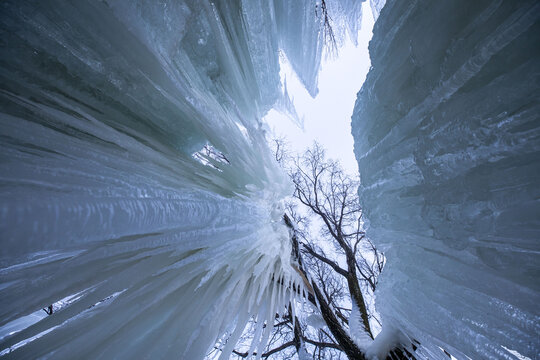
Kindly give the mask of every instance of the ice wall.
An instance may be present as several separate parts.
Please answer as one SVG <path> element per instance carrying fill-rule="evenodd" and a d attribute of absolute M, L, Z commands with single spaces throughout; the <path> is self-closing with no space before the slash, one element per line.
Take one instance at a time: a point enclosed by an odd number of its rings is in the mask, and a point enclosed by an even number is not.
<path fill-rule="evenodd" d="M 268 149 L 260 120 L 281 95 L 278 54 L 281 47 L 308 89 L 314 91 L 322 52 L 321 22 L 314 1 L 114 1 L 15 1 L 2 1 L 0 23 L 2 34 L 0 60 L 1 107 L 0 120 L 0 355 L 9 358 L 166 358 L 201 359 L 221 334 L 229 335 L 228 347 L 252 313 L 262 319 L 273 318 L 277 306 L 287 301 L 287 288 L 276 284 L 296 280 L 289 263 L 290 245 L 279 202 L 291 189 Z M 10 333 L 23 317 L 67 297 L 70 305 L 34 324 Z M 343 14 L 351 14 L 344 4 Z"/>
<path fill-rule="evenodd" d="M 387 1 L 375 26 L 370 48 L 372 68 L 358 96 L 353 116 L 352 128 L 362 184 L 359 190 L 372 239 L 385 248 L 388 259 L 377 296 L 377 306 L 387 324 L 395 324 L 423 345 L 420 350 L 429 358 L 446 358 L 437 345 L 459 358 L 515 358 L 506 348 L 533 359 L 540 354 L 540 169 L 540 4 L 536 1 L 427 1 Z"/>

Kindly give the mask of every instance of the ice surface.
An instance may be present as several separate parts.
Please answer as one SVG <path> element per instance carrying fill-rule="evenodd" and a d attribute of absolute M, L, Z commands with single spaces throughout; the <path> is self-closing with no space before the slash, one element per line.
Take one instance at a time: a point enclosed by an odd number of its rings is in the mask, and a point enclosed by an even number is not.
<path fill-rule="evenodd" d="M 39 2 L 16 0 L 0 4 L 1 53 L 0 174 L 0 326 L 7 334 L 0 334 L 0 352 L 8 358 L 81 358 L 202 358 L 220 336 L 231 336 L 222 357 L 226 358 L 235 337 L 252 314 L 271 321 L 277 308 L 287 303 L 292 295 L 283 285 L 299 279 L 291 268 L 289 235 L 282 221 L 281 199 L 292 192 L 286 176 L 272 159 L 260 118 L 280 99 L 285 101 L 279 74 L 279 48 L 283 51 L 308 89 L 316 94 L 318 69 L 323 52 L 320 14 L 316 12 L 317 1 L 260 0 L 246 1 L 55 1 Z M 83 295 L 57 312 L 38 321 L 25 323 L 14 334 L 6 326 L 82 290 Z M 348 24 L 349 34 L 357 30 L 354 19 L 361 16 L 355 3 L 330 1 L 336 23 Z M 271 330 L 260 321 L 262 344 Z"/>
<path fill-rule="evenodd" d="M 260 118 L 281 99 L 286 109 L 288 99 L 279 78 L 279 48 L 311 94 L 316 94 L 318 70 L 324 51 L 319 2 L 278 0 L 228 1 L 29 1 L 3 1 L 1 5 L 0 224 L 0 329 L 0 351 L 7 358 L 80 358 L 202 358 L 218 338 L 227 339 L 224 358 L 251 315 L 270 321 L 276 309 L 293 296 L 275 280 L 298 281 L 290 266 L 289 234 L 281 222 L 280 200 L 290 192 L 286 177 L 272 160 Z M 374 14 L 380 14 L 371 48 L 373 69 L 360 93 L 353 118 L 356 154 L 362 175 L 361 195 L 373 239 L 387 250 L 388 263 L 376 298 L 388 335 L 367 349 L 375 354 L 404 334 L 420 342 L 418 353 L 431 359 L 445 356 L 438 346 L 461 358 L 513 358 L 513 353 L 535 358 L 540 351 L 539 340 L 539 149 L 539 5 L 532 1 L 403 1 L 371 1 Z M 355 34 L 361 15 L 359 1 L 327 1 L 338 40 Z M 24 317 L 81 291 L 83 295 L 54 314 L 33 322 Z M 270 330 L 261 322 L 258 339 L 263 344 Z M 253 351 L 263 346 L 256 340 Z"/>
<path fill-rule="evenodd" d="M 524 356 L 536 359 L 540 351 L 540 268 L 540 126 L 540 20 L 540 4 L 535 1 L 497 1 L 388 1 L 375 25 L 370 52 L 373 67 L 358 95 L 352 122 L 355 149 L 362 180 L 360 191 L 366 218 L 370 222 L 369 237 L 386 250 L 387 266 L 378 285 L 377 306 L 385 323 L 393 324 L 421 343 L 419 352 L 430 358 L 446 358 L 439 346 L 458 358 L 515 358 L 505 348 L 513 349 Z"/>
<path fill-rule="evenodd" d="M 377 20 L 380 14 L 380 13 L 386 2 L 386 0 L 371 0 L 370 2 L 370 6 L 372 10 L 372 14 L 375 21 Z"/>

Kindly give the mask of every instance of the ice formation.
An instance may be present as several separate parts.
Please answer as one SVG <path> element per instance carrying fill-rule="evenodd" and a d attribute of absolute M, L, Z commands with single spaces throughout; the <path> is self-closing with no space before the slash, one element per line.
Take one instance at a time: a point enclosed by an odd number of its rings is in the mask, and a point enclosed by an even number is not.
<path fill-rule="evenodd" d="M 387 267 L 383 273 L 377 295 L 377 307 L 383 317 L 383 324 L 391 324 L 422 345 L 418 351 L 430 359 L 447 358 L 437 345 L 460 359 L 466 356 L 475 359 L 516 358 L 512 352 L 534 359 L 540 355 L 540 258 L 540 126 L 540 4 L 536 1 L 397 1 L 387 1 L 376 23 L 370 49 L 372 68 L 358 96 L 353 116 L 353 134 L 362 183 L 359 192 L 370 228 L 367 235 L 387 251 Z"/>
<path fill-rule="evenodd" d="M 293 295 L 281 283 L 298 280 L 290 265 L 289 234 L 281 222 L 280 200 L 291 192 L 286 177 L 271 159 L 260 118 L 278 102 L 292 112 L 279 73 L 280 48 L 309 92 L 316 95 L 318 71 L 324 46 L 320 2 L 280 0 L 50 1 L 4 0 L 0 5 L 1 160 L 0 165 L 0 356 L 7 358 L 203 358 L 219 338 L 226 339 L 224 358 L 250 316 L 271 320 L 277 307 Z M 391 1 L 371 0 L 374 16 L 380 15 L 371 47 L 373 69 L 360 93 L 352 123 L 363 184 L 360 191 L 370 224 L 370 236 L 387 249 L 388 265 L 376 303 L 384 318 L 382 337 L 367 352 L 379 357 L 384 346 L 412 337 L 420 343 L 418 357 L 445 357 L 439 346 L 458 356 L 511 358 L 517 353 L 533 358 L 539 353 L 538 190 L 539 7 L 534 1 Z M 360 1 L 327 1 L 338 38 L 357 33 L 361 15 Z M 258 337 L 263 344 L 269 330 L 259 327 Z M 50 304 L 55 316 L 42 315 Z"/>
<path fill-rule="evenodd" d="M 224 359 L 250 315 L 259 315 L 262 344 L 271 327 L 262 328 L 263 320 L 272 320 L 278 306 L 288 303 L 288 282 L 299 280 L 290 266 L 290 238 L 282 219 L 281 199 L 292 192 L 287 178 L 272 159 L 260 119 L 283 96 L 279 73 L 279 48 L 284 53 L 307 88 L 315 94 L 324 36 L 317 1 L 261 0 L 237 1 L 51 1 L 41 2 L 14 0 L 1 2 L 1 89 L 0 238 L 0 354 L 8 358 L 136 358 L 140 357 L 202 359 L 220 337 L 228 341 L 223 353 Z M 359 6 L 353 2 L 327 1 L 342 12 L 333 16 L 355 32 Z M 69 306 L 54 307 L 54 316 L 43 316 L 40 310 L 70 298 Z"/>

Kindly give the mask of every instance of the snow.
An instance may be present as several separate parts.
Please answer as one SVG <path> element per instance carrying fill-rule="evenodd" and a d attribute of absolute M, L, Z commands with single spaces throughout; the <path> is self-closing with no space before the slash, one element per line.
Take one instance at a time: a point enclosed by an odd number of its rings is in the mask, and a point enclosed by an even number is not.
<path fill-rule="evenodd" d="M 363 324 L 360 311 L 358 307 L 354 301 L 351 304 L 351 313 L 349 319 L 349 332 L 352 339 L 361 350 L 365 352 L 367 348 L 369 348 L 373 341 L 369 335 L 366 331 Z M 383 338 L 378 336 L 377 336 L 377 339 Z"/>
<path fill-rule="evenodd" d="M 386 322 L 384 325 L 382 330 L 371 343 L 365 345 L 365 350 L 366 358 L 372 360 L 381 360 L 386 359 L 388 353 L 397 346 L 404 343 L 408 340 L 403 334 L 390 323 Z"/>

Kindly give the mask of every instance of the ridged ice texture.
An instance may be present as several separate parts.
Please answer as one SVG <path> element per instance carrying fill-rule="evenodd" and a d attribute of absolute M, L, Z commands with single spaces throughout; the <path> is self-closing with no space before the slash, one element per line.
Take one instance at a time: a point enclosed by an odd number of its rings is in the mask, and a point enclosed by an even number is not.
<path fill-rule="evenodd" d="M 280 199 L 291 193 L 287 178 L 272 160 L 260 119 L 280 97 L 279 51 L 281 47 L 308 88 L 315 89 L 322 50 L 321 22 L 315 11 L 315 2 L 265 1 L 50 1 L 42 2 L 15 0 L 1 2 L 0 112 L 0 329 L 12 329 L 21 318 L 65 298 L 73 299 L 58 312 L 14 334 L 0 333 L 0 354 L 10 358 L 164 358 L 201 359 L 218 337 L 227 332 L 229 348 L 251 314 L 271 321 L 279 305 L 288 304 L 287 285 L 298 277 L 291 272 L 289 235 L 281 221 Z M 263 342 L 271 327 L 267 327 L 260 336 Z M 351 13 L 342 5 L 343 14 Z"/>
<path fill-rule="evenodd" d="M 383 7 L 384 7 L 386 0 L 372 0 L 371 2 L 370 0 L 370 5 L 372 12 L 373 17 L 375 21 L 377 20 Z"/>
<path fill-rule="evenodd" d="M 285 53 L 293 69 L 310 95 L 314 97 L 318 94 L 318 75 L 322 57 L 325 52 L 325 41 L 328 41 L 322 28 L 323 20 L 320 0 L 291 1 L 287 0 L 274 0 L 274 4 L 276 15 L 282 14 L 276 17 L 277 31 L 280 36 L 279 46 Z M 354 0 L 326 0 L 326 4 L 330 18 L 330 23 L 333 29 L 338 47 L 347 37 L 356 43 L 362 19 L 362 2 Z"/>
<path fill-rule="evenodd" d="M 473 359 L 514 358 L 503 346 L 535 360 L 540 352 L 540 202 L 540 4 L 536 1 L 427 1 L 387 1 L 376 24 L 370 47 L 372 68 L 358 96 L 353 116 L 352 128 L 362 184 L 359 190 L 366 216 L 370 223 L 369 236 L 385 249 L 388 259 L 377 296 L 377 306 L 386 322 L 396 324 L 432 352 L 429 358 L 446 357 L 435 345 L 440 346 L 461 359 L 464 354 Z"/>

